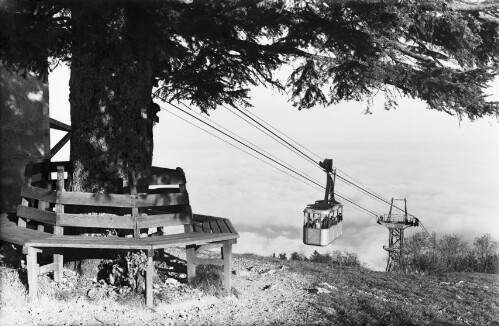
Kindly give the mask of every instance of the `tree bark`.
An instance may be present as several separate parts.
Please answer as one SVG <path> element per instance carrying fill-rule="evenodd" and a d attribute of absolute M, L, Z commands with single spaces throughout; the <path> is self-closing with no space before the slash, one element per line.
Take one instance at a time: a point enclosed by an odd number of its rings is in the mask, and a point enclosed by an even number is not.
<path fill-rule="evenodd" d="M 76 3 L 71 12 L 73 24 L 74 41 L 71 46 L 72 55 L 70 83 L 70 97 L 72 134 L 71 138 L 70 159 L 73 165 L 70 177 L 70 191 L 114 193 L 119 192 L 123 184 L 127 185 L 128 173 L 133 170 L 137 177 L 148 176 L 152 161 L 153 141 L 152 128 L 155 117 L 151 98 L 153 83 L 154 60 L 155 56 L 148 9 L 138 6 L 119 9 L 113 8 L 87 8 Z"/>

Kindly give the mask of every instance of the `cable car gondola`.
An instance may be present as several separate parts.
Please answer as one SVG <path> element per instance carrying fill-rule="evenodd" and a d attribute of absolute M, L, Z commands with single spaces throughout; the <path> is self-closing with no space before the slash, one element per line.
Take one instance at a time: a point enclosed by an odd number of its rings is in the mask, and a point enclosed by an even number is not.
<path fill-rule="evenodd" d="M 332 167 L 332 159 L 326 159 L 318 164 L 325 170 L 327 176 L 327 180 L 324 200 L 317 201 L 313 204 L 309 204 L 304 210 L 303 243 L 308 245 L 323 246 L 327 246 L 342 235 L 343 205 L 334 199 L 334 189 L 336 172 Z"/>

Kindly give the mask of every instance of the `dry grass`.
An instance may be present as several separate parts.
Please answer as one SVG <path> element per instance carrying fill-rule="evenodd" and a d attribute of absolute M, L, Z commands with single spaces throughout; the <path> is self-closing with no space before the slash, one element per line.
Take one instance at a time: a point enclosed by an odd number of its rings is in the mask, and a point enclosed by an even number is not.
<path fill-rule="evenodd" d="M 223 268 L 219 266 L 209 265 L 201 265 L 196 267 L 196 277 L 192 279 L 191 286 L 198 289 L 207 295 L 210 295 L 218 297 L 222 296 L 224 294 L 223 281 Z"/>
<path fill-rule="evenodd" d="M 175 288 L 158 288 L 155 293 L 156 310 L 145 308 L 143 294 L 133 292 L 124 296 L 112 296 L 106 295 L 89 298 L 88 291 L 97 287 L 96 283 L 81 276 L 66 274 L 67 281 L 55 284 L 49 275 L 40 276 L 38 300 L 29 301 L 26 294 L 26 277 L 19 254 L 17 259 L 7 263 L 3 258 L 0 267 L 0 325 L 41 324 L 45 325 L 106 324 L 134 325 L 138 324 L 199 325 L 229 325 L 245 323 L 269 324 L 271 319 L 274 324 L 291 325 L 304 324 L 308 321 L 323 325 L 499 325 L 499 276 L 483 274 L 449 274 L 441 276 L 411 276 L 374 272 L 367 269 L 298 261 L 286 261 L 252 255 L 235 255 L 234 260 L 238 271 L 252 270 L 247 276 L 234 276 L 234 285 L 241 293 L 241 299 L 221 297 L 224 293 L 222 268 L 215 266 L 199 266 L 192 287 L 183 285 Z M 329 283 L 331 292 L 323 293 L 311 291 L 315 285 L 324 282 Z M 207 301 L 200 296 L 200 290 L 204 293 L 216 301 Z M 235 320 L 235 310 L 239 319 Z"/>

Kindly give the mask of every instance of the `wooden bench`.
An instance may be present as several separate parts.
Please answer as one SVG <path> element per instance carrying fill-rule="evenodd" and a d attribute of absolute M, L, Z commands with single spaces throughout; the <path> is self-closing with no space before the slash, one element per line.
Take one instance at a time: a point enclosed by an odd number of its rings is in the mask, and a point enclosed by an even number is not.
<path fill-rule="evenodd" d="M 24 184 L 21 190 L 22 201 L 17 210 L 17 222 L 9 220 L 6 213 L 0 219 L 0 239 L 21 246 L 27 258 L 29 296 L 34 297 L 37 292 L 37 275 L 53 271 L 55 281 L 61 281 L 63 266 L 63 256 L 59 253 L 53 254 L 53 262 L 44 266 L 38 266 L 37 254 L 48 248 L 87 248 L 135 250 L 144 250 L 147 255 L 146 286 L 146 306 L 153 306 L 152 278 L 154 269 L 154 250 L 181 246 L 186 248 L 187 278 L 189 282 L 195 277 L 195 265 L 206 264 L 220 265 L 224 267 L 224 287 L 229 294 L 231 290 L 231 262 L 232 246 L 239 236 L 228 219 L 203 215 L 192 214 L 186 189 L 185 175 L 179 167 L 175 170 L 153 167 L 150 178 L 135 181 L 128 188 L 128 194 L 110 194 L 71 192 L 64 191 L 66 183 L 65 172 L 69 166 L 68 162 L 47 162 L 29 163 L 26 167 Z M 64 234 L 67 227 L 72 229 L 93 228 L 129 230 L 130 237 L 109 236 L 105 237 L 95 237 Z M 184 225 L 184 233 L 148 236 L 140 231 L 158 227 L 164 231 L 167 226 Z M 221 247 L 221 258 L 211 259 L 196 257 L 199 251 Z M 106 213 L 102 214 L 88 213 L 89 209 L 98 212 L 104 206 Z M 28 222 L 36 224 L 36 229 L 28 228 Z M 109 214 L 110 209 L 122 213 L 118 214 Z M 51 175 L 57 172 L 57 178 L 51 181 Z M 77 213 L 83 206 L 85 213 Z"/>

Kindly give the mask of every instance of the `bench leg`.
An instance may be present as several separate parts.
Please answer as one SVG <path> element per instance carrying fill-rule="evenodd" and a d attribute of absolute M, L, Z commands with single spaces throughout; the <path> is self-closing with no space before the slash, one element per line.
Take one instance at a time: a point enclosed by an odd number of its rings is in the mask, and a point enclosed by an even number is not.
<path fill-rule="evenodd" d="M 232 271 L 231 267 L 232 263 L 232 244 L 228 243 L 229 242 L 224 242 L 222 249 L 222 255 L 224 263 L 224 286 L 228 296 L 229 295 L 231 294 L 231 275 Z"/>
<path fill-rule="evenodd" d="M 187 277 L 188 283 L 192 283 L 191 282 L 196 275 L 196 267 L 195 262 L 196 250 L 195 246 L 187 246 L 186 248 L 186 252 L 187 272 Z"/>
<path fill-rule="evenodd" d="M 29 299 L 35 299 L 37 295 L 37 286 L 38 270 L 37 255 L 39 250 L 29 247 L 24 249 L 27 250 L 27 267 L 28 287 L 28 291 Z"/>
<path fill-rule="evenodd" d="M 62 281 L 63 273 L 63 255 L 59 254 L 53 254 L 53 262 L 55 263 L 54 274 L 53 273 L 55 282 L 60 282 Z"/>
<path fill-rule="evenodd" d="M 153 258 L 154 252 L 155 251 L 151 249 L 147 251 L 147 259 L 146 280 L 146 303 L 147 307 L 153 307 L 153 285 L 154 263 Z"/>

